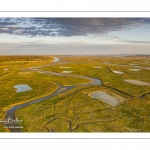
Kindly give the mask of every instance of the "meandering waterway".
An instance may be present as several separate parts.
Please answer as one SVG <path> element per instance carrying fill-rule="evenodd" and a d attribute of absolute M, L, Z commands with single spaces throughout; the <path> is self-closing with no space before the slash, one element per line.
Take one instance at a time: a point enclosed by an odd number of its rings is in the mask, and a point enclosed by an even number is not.
<path fill-rule="evenodd" d="M 6 129 L 7 127 L 10 131 L 11 132 L 21 132 L 21 128 L 18 124 L 18 122 L 15 115 L 15 111 L 21 108 L 37 103 L 48 99 L 58 95 L 66 92 L 74 88 L 75 87 L 80 86 L 84 86 L 97 85 L 101 86 L 102 82 L 101 80 L 89 77 L 81 76 L 76 76 L 65 74 L 58 73 L 50 71 L 43 71 L 36 69 L 39 67 L 34 68 L 30 67 L 31 68 L 25 70 L 28 70 L 33 71 L 46 74 L 58 76 L 70 76 L 80 78 L 88 79 L 89 81 L 90 82 L 78 84 L 66 86 L 60 85 L 59 83 L 57 84 L 58 88 L 52 93 L 51 94 L 41 98 L 39 98 L 29 102 L 25 102 L 25 103 L 14 106 L 6 111 L 6 115 L 4 119 L 6 122 L 7 123 L 3 124 Z M 60 60 L 58 59 L 60 58 L 55 58 L 53 62 L 54 63 Z M 41 66 L 40 67 L 41 69 Z"/>

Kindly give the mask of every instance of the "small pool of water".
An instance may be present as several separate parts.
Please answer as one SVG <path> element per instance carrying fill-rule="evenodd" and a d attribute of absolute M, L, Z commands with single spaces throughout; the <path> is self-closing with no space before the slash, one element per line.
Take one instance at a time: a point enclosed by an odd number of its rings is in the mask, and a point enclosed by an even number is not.
<path fill-rule="evenodd" d="M 61 68 L 71 68 L 69 67 L 58 67 Z"/>
<path fill-rule="evenodd" d="M 144 85 L 142 86 L 146 85 L 150 86 L 150 83 L 141 81 L 139 80 L 129 79 L 127 80 L 123 80 L 126 82 L 137 85 Z"/>
<path fill-rule="evenodd" d="M 33 89 L 32 88 L 26 84 L 21 84 L 13 86 L 13 87 L 17 89 L 16 92 L 16 93 L 28 91 Z"/>
<path fill-rule="evenodd" d="M 42 74 L 47 74 L 41 71 L 37 71 Z"/>
<path fill-rule="evenodd" d="M 117 74 L 122 74 L 124 72 L 118 71 L 111 71 Z"/>
<path fill-rule="evenodd" d="M 142 69 L 140 69 L 127 69 L 130 71 L 138 71 Z"/>
<path fill-rule="evenodd" d="M 127 66 L 124 64 L 118 64 L 120 65 L 116 65 L 119 66 Z"/>
<path fill-rule="evenodd" d="M 98 91 L 94 92 L 88 95 L 91 95 L 89 96 L 95 99 L 98 99 L 105 103 L 107 103 L 107 104 L 112 106 L 116 106 L 121 103 L 120 102 L 120 101 L 114 97 L 102 91 Z"/>
<path fill-rule="evenodd" d="M 110 64 L 110 62 L 102 62 L 105 64 Z"/>
<path fill-rule="evenodd" d="M 56 62 L 60 60 L 59 58 L 54 57 L 53 63 L 54 62 Z"/>
<path fill-rule="evenodd" d="M 139 65 L 134 63 L 133 64 L 129 64 L 129 65 L 134 66 Z"/>
<path fill-rule="evenodd" d="M 139 68 L 146 69 L 150 70 L 150 67 L 138 66 L 133 66 Z"/>
<path fill-rule="evenodd" d="M 103 68 L 100 66 L 94 66 L 94 68 Z"/>
<path fill-rule="evenodd" d="M 74 71 L 64 71 L 61 73 L 72 73 Z"/>

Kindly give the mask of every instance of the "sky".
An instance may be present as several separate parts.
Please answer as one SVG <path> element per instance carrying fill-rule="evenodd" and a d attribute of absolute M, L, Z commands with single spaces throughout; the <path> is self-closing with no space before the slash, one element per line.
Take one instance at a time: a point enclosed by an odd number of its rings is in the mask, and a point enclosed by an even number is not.
<path fill-rule="evenodd" d="M 150 18 L 0 18 L 0 55 L 101 55 L 136 54 L 150 54 Z"/>

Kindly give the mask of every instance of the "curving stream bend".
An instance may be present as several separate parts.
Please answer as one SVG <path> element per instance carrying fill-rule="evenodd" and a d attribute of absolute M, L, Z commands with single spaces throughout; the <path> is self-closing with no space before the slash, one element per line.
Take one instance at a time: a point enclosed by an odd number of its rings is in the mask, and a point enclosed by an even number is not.
<path fill-rule="evenodd" d="M 37 67 L 35 67 L 27 69 L 28 70 L 37 72 L 51 75 L 62 76 L 70 76 L 80 78 L 88 79 L 90 81 L 87 83 L 77 84 L 73 85 L 65 86 L 58 84 L 57 85 L 58 87 L 54 92 L 47 96 L 33 100 L 33 101 L 28 102 L 14 106 L 6 111 L 6 115 L 4 119 L 7 122 L 3 123 L 4 127 L 9 129 L 11 133 L 12 132 L 21 132 L 21 129 L 19 125 L 18 124 L 19 120 L 16 118 L 15 113 L 16 110 L 33 104 L 36 103 L 43 101 L 58 95 L 66 92 L 74 88 L 74 87 L 81 86 L 97 85 L 101 85 L 102 83 L 102 81 L 101 80 L 89 77 L 81 76 L 76 76 L 63 74 L 50 71 L 41 71 L 40 69 L 40 71 L 36 68 L 40 68 L 43 66 Z M 55 60 L 59 58 L 55 58 L 53 62 L 53 63 L 57 62 Z"/>

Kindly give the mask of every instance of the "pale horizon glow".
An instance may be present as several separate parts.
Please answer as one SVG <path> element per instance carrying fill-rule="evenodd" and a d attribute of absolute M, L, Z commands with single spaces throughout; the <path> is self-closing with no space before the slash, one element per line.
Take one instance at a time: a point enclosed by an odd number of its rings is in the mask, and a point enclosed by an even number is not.
<path fill-rule="evenodd" d="M 0 55 L 106 55 L 129 54 L 150 54 L 150 18 L 0 18 Z"/>

